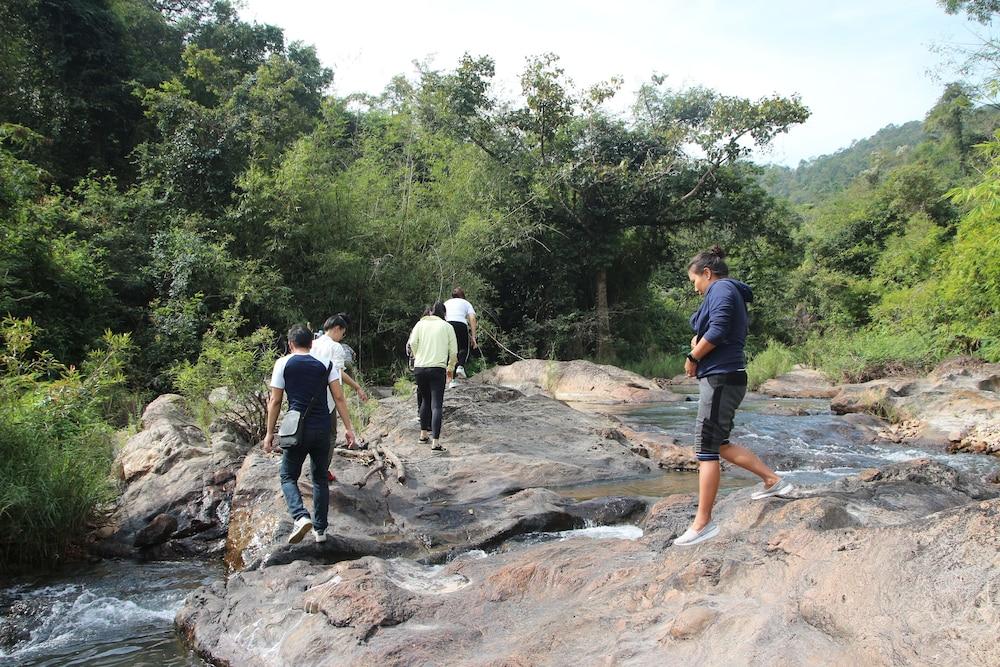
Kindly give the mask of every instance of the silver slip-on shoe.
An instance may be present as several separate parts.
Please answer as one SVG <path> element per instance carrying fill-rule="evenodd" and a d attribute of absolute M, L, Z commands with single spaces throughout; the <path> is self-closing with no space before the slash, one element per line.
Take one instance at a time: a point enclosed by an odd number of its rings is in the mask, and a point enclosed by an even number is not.
<path fill-rule="evenodd" d="M 719 526 L 713 521 L 711 521 L 699 531 L 690 528 L 673 542 L 673 546 L 692 546 L 716 537 L 720 531 Z"/>
<path fill-rule="evenodd" d="M 774 496 L 783 496 L 793 491 L 795 487 L 791 483 L 784 479 L 781 479 L 770 487 L 767 487 L 753 493 L 752 492 L 751 499 L 758 500 Z"/>

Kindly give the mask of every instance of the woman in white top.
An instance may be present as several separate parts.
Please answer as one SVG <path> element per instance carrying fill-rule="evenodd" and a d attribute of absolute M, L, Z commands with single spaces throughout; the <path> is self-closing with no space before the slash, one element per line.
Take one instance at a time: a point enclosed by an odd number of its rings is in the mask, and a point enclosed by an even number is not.
<path fill-rule="evenodd" d="M 477 325 L 476 313 L 470 302 L 465 299 L 465 291 L 460 287 L 455 287 L 452 292 L 452 298 L 444 302 L 446 313 L 445 319 L 454 328 L 458 345 L 458 359 L 455 374 L 456 379 L 466 377 L 464 366 L 468 361 L 472 349 L 477 349 L 476 333 Z M 454 387 L 457 383 L 453 380 L 448 387 Z"/>
<path fill-rule="evenodd" d="M 323 327 L 325 333 L 313 341 L 310 354 L 324 362 L 332 362 L 334 366 L 340 373 L 343 384 L 351 386 L 363 402 L 368 400 L 368 396 L 362 387 L 345 371 L 346 361 L 346 355 L 341 342 L 345 336 L 350 322 L 349 316 L 345 313 L 339 313 L 326 320 Z M 337 425 L 332 396 L 328 393 L 328 407 L 331 413 L 331 454 L 337 438 Z"/>

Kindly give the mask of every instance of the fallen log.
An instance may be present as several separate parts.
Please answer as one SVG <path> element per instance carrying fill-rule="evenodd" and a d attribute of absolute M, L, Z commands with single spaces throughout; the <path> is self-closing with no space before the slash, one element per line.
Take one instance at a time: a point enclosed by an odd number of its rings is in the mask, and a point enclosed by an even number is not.
<path fill-rule="evenodd" d="M 384 462 L 371 468 L 367 473 L 363 479 L 354 484 L 360 489 L 365 487 L 369 479 L 376 474 L 384 473 L 385 466 Z"/>
<path fill-rule="evenodd" d="M 398 484 L 405 484 L 406 476 L 405 469 L 401 460 L 395 453 L 388 449 L 379 445 L 376 448 L 392 466 L 396 471 L 396 476 Z"/>
<path fill-rule="evenodd" d="M 340 447 L 334 448 L 334 453 L 340 456 L 356 460 L 368 465 L 373 461 L 373 454 L 367 450 L 354 450 Z"/>

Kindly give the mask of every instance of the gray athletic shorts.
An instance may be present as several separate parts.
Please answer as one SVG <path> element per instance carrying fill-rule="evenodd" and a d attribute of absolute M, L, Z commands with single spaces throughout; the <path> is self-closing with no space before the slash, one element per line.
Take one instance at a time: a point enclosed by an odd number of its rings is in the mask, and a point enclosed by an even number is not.
<path fill-rule="evenodd" d="M 733 426 L 734 416 L 747 391 L 747 375 L 745 371 L 711 375 L 699 379 L 699 405 L 695 435 L 696 454 L 699 461 L 718 461 L 720 448 L 723 444 L 729 444 L 729 437 Z"/>

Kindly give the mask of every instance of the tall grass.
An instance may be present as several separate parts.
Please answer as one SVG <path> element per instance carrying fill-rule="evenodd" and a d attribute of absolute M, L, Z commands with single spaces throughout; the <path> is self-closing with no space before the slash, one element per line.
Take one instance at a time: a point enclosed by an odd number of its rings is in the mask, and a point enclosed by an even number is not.
<path fill-rule="evenodd" d="M 801 347 L 798 353 L 805 363 L 820 370 L 836 381 L 849 382 L 863 382 L 882 377 L 897 375 L 920 374 L 926 372 L 948 355 L 949 351 L 945 346 L 938 345 L 929 337 L 918 332 L 906 331 L 897 332 L 872 329 L 867 329 L 854 333 L 809 338 Z"/>
<path fill-rule="evenodd" d="M 623 363 L 621 367 L 648 378 L 671 378 L 684 372 L 684 355 L 673 355 L 662 353 L 656 353 L 637 360 Z"/>
<path fill-rule="evenodd" d="M 795 353 L 784 344 L 771 340 L 763 350 L 752 357 L 747 366 L 748 386 L 751 390 L 756 390 L 765 381 L 778 376 L 791 370 L 795 362 Z"/>
<path fill-rule="evenodd" d="M 93 352 L 79 370 L 64 367 L 45 353 L 30 356 L 33 327 L 30 320 L 7 320 L 1 325 L 5 347 L 0 359 L 0 571 L 58 561 L 72 544 L 81 538 L 96 505 L 113 498 L 114 488 L 110 474 L 113 451 L 113 430 L 104 419 L 103 411 L 124 382 L 121 371 L 129 344 L 128 336 L 105 336 L 103 347 Z"/>
<path fill-rule="evenodd" d="M 399 377 L 393 385 L 393 394 L 407 399 L 414 395 L 416 389 L 416 385 L 412 380 L 407 377 Z"/>

